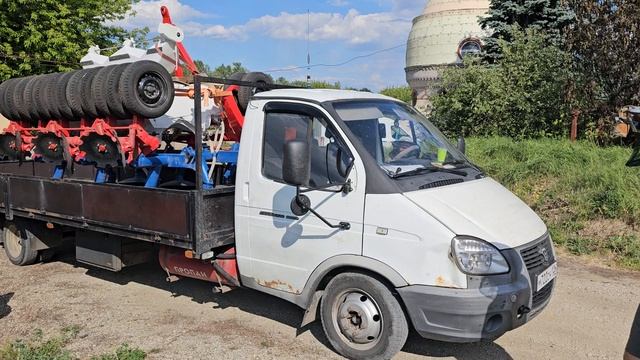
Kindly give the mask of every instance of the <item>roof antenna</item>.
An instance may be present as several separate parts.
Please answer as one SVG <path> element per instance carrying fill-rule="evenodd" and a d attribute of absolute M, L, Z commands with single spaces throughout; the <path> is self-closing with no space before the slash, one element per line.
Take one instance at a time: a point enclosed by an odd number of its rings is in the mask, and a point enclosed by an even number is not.
<path fill-rule="evenodd" d="M 310 11 L 308 8 L 308 18 L 307 39 L 307 88 L 311 88 L 311 84 L 310 65 L 311 61 L 310 50 Z"/>

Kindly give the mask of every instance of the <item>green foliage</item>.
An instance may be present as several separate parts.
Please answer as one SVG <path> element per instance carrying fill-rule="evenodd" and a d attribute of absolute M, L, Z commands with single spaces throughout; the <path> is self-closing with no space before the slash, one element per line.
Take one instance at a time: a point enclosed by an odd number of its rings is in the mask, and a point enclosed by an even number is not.
<path fill-rule="evenodd" d="M 540 214 L 550 228 L 554 240 L 574 254 L 601 254 L 611 257 L 623 266 L 640 270 L 640 233 L 637 229 L 640 224 L 640 179 L 637 169 L 626 168 L 625 164 L 631 153 L 630 149 L 615 146 L 603 148 L 587 141 L 574 143 L 566 140 L 543 139 L 518 141 L 500 137 L 472 138 L 467 141 L 469 157 L 492 177 L 499 181 L 519 196 Z"/>
<path fill-rule="evenodd" d="M 139 40 L 145 36 L 149 29 L 136 30 L 130 33 L 119 27 L 106 25 L 107 22 L 122 19 L 131 8 L 132 1 L 128 0 L 41 0 L 37 1 L 27 0 L 0 0 L 0 59 L 0 80 L 14 77 L 47 72 L 64 71 L 79 68 L 79 61 L 93 44 L 105 48 L 117 46 L 126 38 L 133 37 Z"/>
<path fill-rule="evenodd" d="M 49 339 L 45 339 L 42 330 L 36 330 L 29 340 L 17 340 L 11 343 L 8 343 L 0 349 L 0 360 L 72 360 L 73 358 L 70 352 L 65 349 L 66 345 L 78 334 L 76 327 L 63 328 L 61 335 Z"/>
<path fill-rule="evenodd" d="M 136 348 L 132 348 L 127 344 L 123 344 L 112 354 L 105 354 L 100 356 L 92 357 L 91 360 L 142 360 L 146 359 L 147 355 L 144 351 Z"/>
<path fill-rule="evenodd" d="M 493 61 L 500 57 L 501 51 L 499 40 L 504 40 L 509 42 L 513 40 L 511 28 L 515 25 L 522 29 L 532 29 L 546 34 L 548 40 L 556 45 L 561 45 L 564 39 L 563 34 L 564 29 L 574 21 L 575 17 L 573 12 L 560 0 L 491 0 L 490 8 L 486 17 L 480 19 L 480 24 L 484 30 L 491 32 L 490 36 L 485 39 L 485 52 L 488 60 Z"/>
<path fill-rule="evenodd" d="M 563 96 L 569 76 L 567 56 L 556 46 L 549 45 L 545 36 L 533 30 L 521 31 L 512 28 L 512 43 L 501 39 L 499 43 L 503 58 L 498 64 L 490 66 L 482 64 L 475 58 L 466 58 L 462 68 L 454 67 L 443 71 L 443 92 L 433 99 L 432 121 L 443 131 L 451 137 L 476 135 L 480 136 L 499 135 L 521 138 L 548 136 L 555 137 L 565 135 L 569 129 L 568 109 Z"/>
<path fill-rule="evenodd" d="M 338 82 L 332 83 L 325 81 L 312 80 L 310 84 L 310 88 L 315 89 L 341 89 L 341 84 Z M 307 81 L 301 80 L 294 80 L 292 81 L 280 76 L 276 81 L 277 84 L 293 86 L 306 88 L 308 85 Z"/>
<path fill-rule="evenodd" d="M 62 329 L 60 335 L 46 339 L 41 330 L 36 330 L 32 336 L 26 340 L 19 339 L 12 342 L 8 342 L 4 346 L 0 347 L 0 360 L 77 360 L 66 348 L 77 336 L 80 331 L 80 327 L 75 325 L 66 327 Z M 146 358 L 147 354 L 143 351 L 137 348 L 133 348 L 126 344 L 123 344 L 112 353 L 97 356 L 90 358 L 93 360 L 142 360 Z"/>
<path fill-rule="evenodd" d="M 395 98 L 404 102 L 408 104 L 412 104 L 413 100 L 413 91 L 410 87 L 406 86 L 398 86 L 396 87 L 391 87 L 383 89 L 380 93 L 387 96 Z"/>
<path fill-rule="evenodd" d="M 209 67 L 209 66 L 201 62 L 200 63 L 205 67 L 202 69 L 198 66 L 199 69 L 204 71 L 210 76 L 223 78 L 226 79 L 232 75 L 236 73 L 247 73 L 250 71 L 239 62 L 234 62 L 233 64 L 229 65 L 222 64 L 214 69 L 212 72 Z M 198 63 L 195 64 L 198 65 Z"/>
<path fill-rule="evenodd" d="M 577 22 L 568 30 L 567 43 L 569 52 L 575 55 L 574 69 L 576 74 L 572 88 L 572 99 L 579 107 L 591 128 L 601 130 L 596 135 L 606 134 L 613 121 L 611 114 L 617 112 L 620 107 L 627 105 L 640 105 L 640 67 L 638 63 L 640 56 L 640 37 L 636 35 L 640 32 L 640 1 L 600 0 L 569 0 L 569 4 L 576 14 Z"/>

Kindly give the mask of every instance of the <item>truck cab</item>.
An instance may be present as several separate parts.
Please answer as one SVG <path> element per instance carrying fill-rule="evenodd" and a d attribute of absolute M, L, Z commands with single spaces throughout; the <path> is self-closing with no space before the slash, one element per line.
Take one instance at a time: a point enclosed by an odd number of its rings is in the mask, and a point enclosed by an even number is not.
<path fill-rule="evenodd" d="M 545 224 L 525 203 L 484 173 L 424 117 L 409 106 L 394 99 L 371 93 L 331 90 L 284 89 L 258 93 L 248 105 L 239 154 L 235 196 L 235 219 L 237 262 L 242 285 L 280 297 L 307 309 L 306 319 L 312 320 L 319 314 L 330 343 L 340 353 L 351 358 L 389 358 L 402 348 L 411 325 L 424 338 L 455 342 L 493 340 L 533 319 L 549 303 L 558 269 L 551 239 Z"/>

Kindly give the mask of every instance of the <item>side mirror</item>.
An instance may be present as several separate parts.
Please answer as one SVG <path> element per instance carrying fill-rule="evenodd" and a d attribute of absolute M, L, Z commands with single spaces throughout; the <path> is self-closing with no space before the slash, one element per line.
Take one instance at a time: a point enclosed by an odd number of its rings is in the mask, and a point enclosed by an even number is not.
<path fill-rule="evenodd" d="M 334 180 L 338 178 L 346 178 L 348 175 L 353 165 L 354 160 L 349 154 L 342 150 L 340 146 L 333 142 L 327 145 L 327 160 L 328 172 L 330 180 Z M 336 172 L 338 176 L 333 176 Z"/>
<path fill-rule="evenodd" d="M 300 187 L 301 186 L 307 186 L 310 179 L 310 154 L 309 145 L 307 142 L 299 141 L 288 141 L 284 146 L 282 172 L 283 170 L 283 180 L 289 185 Z"/>
<path fill-rule="evenodd" d="M 459 137 L 457 145 L 457 148 L 461 153 L 466 154 L 466 142 L 465 138 L 461 136 L 462 137 Z"/>
<path fill-rule="evenodd" d="M 386 125 L 384 124 L 378 124 L 379 134 L 379 135 L 381 139 L 385 139 L 387 136 Z"/>

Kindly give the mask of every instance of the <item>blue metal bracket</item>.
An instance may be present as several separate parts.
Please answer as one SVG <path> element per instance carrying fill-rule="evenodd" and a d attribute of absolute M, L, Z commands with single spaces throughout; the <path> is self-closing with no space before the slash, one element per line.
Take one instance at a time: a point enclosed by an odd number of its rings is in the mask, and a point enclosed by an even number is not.
<path fill-rule="evenodd" d="M 134 168 L 150 170 L 144 187 L 153 188 L 158 187 L 160 179 L 160 173 L 163 168 L 167 168 L 189 170 L 196 171 L 196 151 L 191 147 L 186 147 L 179 153 L 158 153 L 146 156 L 141 154 L 135 161 L 133 165 Z M 234 144 L 230 150 L 224 151 L 220 151 L 215 154 L 207 147 L 203 149 L 201 166 L 202 172 L 202 181 L 205 189 L 212 189 L 215 185 L 208 175 L 210 169 L 208 162 L 214 161 L 218 164 L 236 165 L 238 160 L 239 144 Z M 227 179 L 232 175 L 230 171 L 226 171 L 224 175 Z"/>

